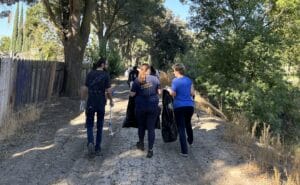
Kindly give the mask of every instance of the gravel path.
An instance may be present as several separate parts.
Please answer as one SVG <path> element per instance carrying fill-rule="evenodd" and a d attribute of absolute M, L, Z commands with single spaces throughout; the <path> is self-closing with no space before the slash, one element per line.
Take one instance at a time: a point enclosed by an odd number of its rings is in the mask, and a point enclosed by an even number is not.
<path fill-rule="evenodd" d="M 80 184 L 137 185 L 172 185 L 176 184 L 207 185 L 260 185 L 269 184 L 268 179 L 264 179 L 257 169 L 253 169 L 249 163 L 237 152 L 239 148 L 222 140 L 225 123 L 218 118 L 209 116 L 201 113 L 199 120 L 195 115 L 193 119 L 194 134 L 195 140 L 193 147 L 189 149 L 189 158 L 179 156 L 179 142 L 169 143 L 163 143 L 160 130 L 156 130 L 156 138 L 154 148 L 154 156 L 150 159 L 146 158 L 146 153 L 136 149 L 135 144 L 138 139 L 136 129 L 130 128 L 120 128 L 125 116 L 128 94 L 128 87 L 123 77 L 116 80 L 115 89 L 115 107 L 113 107 L 113 129 L 117 133 L 113 136 L 109 136 L 108 128 L 109 112 L 108 106 L 105 120 L 104 133 L 102 147 L 103 155 L 92 159 L 87 157 L 86 144 L 86 132 L 84 127 L 85 115 L 77 110 L 79 105 L 78 101 L 65 98 L 60 98 L 46 105 L 42 114 L 41 119 L 26 126 L 23 133 L 5 141 L 0 141 L 0 185 L 29 184 L 64 184 L 75 185 Z"/>

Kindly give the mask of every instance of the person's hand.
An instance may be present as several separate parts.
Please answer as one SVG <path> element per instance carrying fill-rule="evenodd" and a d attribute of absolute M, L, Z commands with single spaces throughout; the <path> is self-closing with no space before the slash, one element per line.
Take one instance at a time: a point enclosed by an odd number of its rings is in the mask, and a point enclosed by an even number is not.
<path fill-rule="evenodd" d="M 114 105 L 114 104 L 113 100 L 110 100 L 110 106 L 113 107 Z"/>
<path fill-rule="evenodd" d="M 79 110 L 82 112 L 85 111 L 86 104 L 87 103 L 83 100 L 80 101 L 80 106 Z"/>
<path fill-rule="evenodd" d="M 171 87 L 167 86 L 165 88 L 170 94 L 172 90 Z"/>

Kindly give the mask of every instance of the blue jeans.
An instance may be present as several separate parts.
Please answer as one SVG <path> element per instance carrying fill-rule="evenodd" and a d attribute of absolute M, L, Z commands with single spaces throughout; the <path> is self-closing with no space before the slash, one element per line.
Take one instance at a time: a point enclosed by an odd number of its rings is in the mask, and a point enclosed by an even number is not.
<path fill-rule="evenodd" d="M 182 107 L 176 108 L 174 109 L 175 119 L 177 124 L 180 142 L 181 149 L 181 153 L 186 154 L 188 153 L 187 142 L 187 140 L 189 144 L 192 144 L 193 142 L 193 132 L 191 123 L 191 119 L 194 112 L 194 107 L 193 107 L 187 106 L 189 107 Z M 188 137 L 186 140 L 186 132 Z"/>
<path fill-rule="evenodd" d="M 97 114 L 97 127 L 95 149 L 96 151 L 101 150 L 101 144 L 103 127 L 105 110 L 104 107 L 97 107 L 87 106 L 86 113 L 86 122 L 87 134 L 88 144 L 91 143 L 95 144 L 94 143 L 93 126 L 94 128 L 94 118 L 96 112 Z"/>
<path fill-rule="evenodd" d="M 144 139 L 146 128 L 148 131 L 148 149 L 150 150 L 154 149 L 153 148 L 155 137 L 155 126 L 159 112 L 158 108 L 156 109 L 145 110 L 135 109 L 135 113 L 138 126 L 138 130 L 139 142 L 140 142 L 144 143 Z"/>

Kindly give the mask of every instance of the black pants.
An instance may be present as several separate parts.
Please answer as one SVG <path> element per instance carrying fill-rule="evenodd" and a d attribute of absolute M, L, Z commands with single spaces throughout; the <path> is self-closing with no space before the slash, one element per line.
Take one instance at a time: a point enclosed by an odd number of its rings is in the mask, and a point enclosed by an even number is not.
<path fill-rule="evenodd" d="M 144 138 L 146 129 L 148 130 L 148 149 L 151 150 L 152 150 L 154 144 L 155 136 L 155 126 L 159 112 L 158 107 L 157 109 L 145 110 L 141 110 L 137 109 L 135 110 L 136 118 L 138 125 L 138 130 L 139 142 L 144 142 Z"/>
<path fill-rule="evenodd" d="M 187 143 L 187 140 L 189 144 L 192 144 L 193 142 L 193 132 L 191 123 L 191 119 L 194 112 L 194 107 L 190 107 L 190 106 L 188 107 L 182 107 L 176 108 L 174 109 L 175 119 L 177 124 L 180 142 L 181 148 L 181 152 L 185 154 L 189 153 L 188 152 Z M 186 133 L 188 137 L 186 138 Z"/>
<path fill-rule="evenodd" d="M 94 116 L 96 112 L 97 114 L 97 127 L 96 138 L 95 149 L 96 151 L 101 150 L 101 145 L 103 128 L 105 111 L 104 107 L 96 107 L 88 106 L 86 110 L 86 124 L 87 132 L 88 144 L 91 143 L 95 144 L 94 143 L 94 137 L 93 133 L 94 123 Z"/>

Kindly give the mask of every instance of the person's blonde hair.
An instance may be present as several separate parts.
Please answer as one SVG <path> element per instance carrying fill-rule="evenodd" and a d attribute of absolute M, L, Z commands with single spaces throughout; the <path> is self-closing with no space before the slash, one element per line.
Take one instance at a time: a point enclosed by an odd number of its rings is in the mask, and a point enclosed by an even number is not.
<path fill-rule="evenodd" d="M 172 68 L 174 70 L 178 72 L 182 75 L 184 75 L 185 67 L 184 65 L 180 63 L 177 63 L 173 65 Z"/>
<path fill-rule="evenodd" d="M 138 77 L 138 81 L 141 83 L 144 83 L 146 81 L 146 77 L 148 73 L 149 68 L 150 68 L 149 64 L 145 63 L 141 65 Z"/>

